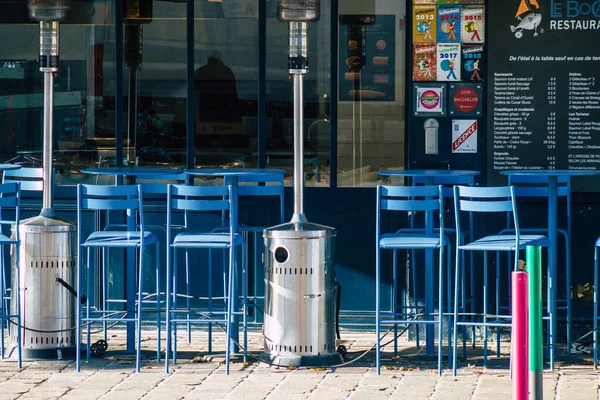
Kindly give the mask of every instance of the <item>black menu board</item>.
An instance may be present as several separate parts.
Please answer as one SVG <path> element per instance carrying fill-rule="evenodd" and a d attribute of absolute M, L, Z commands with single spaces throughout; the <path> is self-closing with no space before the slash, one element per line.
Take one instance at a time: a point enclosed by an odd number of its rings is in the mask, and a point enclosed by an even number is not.
<path fill-rule="evenodd" d="M 508 0 L 488 2 L 488 115 L 488 184 L 506 183 L 506 178 L 499 175 L 500 171 L 508 169 L 600 169 L 600 80 L 600 30 L 600 3 L 590 0 Z M 594 180 L 587 180 L 586 190 L 600 190 L 600 185 Z"/>

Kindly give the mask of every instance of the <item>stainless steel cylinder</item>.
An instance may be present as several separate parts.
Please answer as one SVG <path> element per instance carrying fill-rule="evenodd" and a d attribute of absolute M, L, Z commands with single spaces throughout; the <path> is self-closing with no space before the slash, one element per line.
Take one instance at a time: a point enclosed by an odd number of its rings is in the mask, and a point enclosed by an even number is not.
<path fill-rule="evenodd" d="M 289 22 L 289 44 L 288 67 L 290 74 L 304 74 L 308 72 L 308 37 L 307 30 L 309 25 L 305 22 Z"/>
<path fill-rule="evenodd" d="M 333 365 L 341 362 L 341 356 L 336 350 L 335 318 L 336 306 L 335 272 L 334 255 L 336 231 L 332 228 L 312 223 L 288 223 L 264 230 L 265 250 L 265 312 L 264 321 L 265 353 L 272 363 L 279 365 L 310 366 Z"/>
<path fill-rule="evenodd" d="M 318 21 L 320 17 L 320 0 L 277 0 L 277 16 L 280 21 L 303 21 L 307 22 Z"/>
<path fill-rule="evenodd" d="M 40 24 L 40 46 L 39 61 L 40 71 L 45 72 L 58 72 L 59 54 L 59 22 L 48 22 L 42 21 Z"/>
<path fill-rule="evenodd" d="M 303 203 L 304 174 L 303 151 L 303 75 L 293 75 L 294 91 L 294 103 L 293 107 L 294 123 L 294 209 L 294 213 L 292 218 L 292 222 L 306 222 L 306 218 L 304 214 Z"/>
<path fill-rule="evenodd" d="M 75 296 L 61 284 L 58 278 L 72 287 L 75 287 L 76 249 L 76 225 L 69 221 L 39 216 L 22 221 L 18 226 L 21 243 L 19 248 L 20 264 L 18 270 L 20 276 L 21 288 L 16 288 L 16 258 L 13 253 L 12 264 L 11 308 L 17 306 L 16 295 L 20 296 L 22 320 L 22 341 L 24 358 L 56 358 L 57 351 L 76 347 L 75 332 Z M 11 330 L 13 344 L 17 339 L 16 329 Z M 16 307 L 11 313 L 16 314 Z M 16 228 L 12 226 L 13 233 Z"/>
<path fill-rule="evenodd" d="M 60 21 L 66 18 L 71 5 L 71 0 L 28 0 L 29 17 L 35 21 Z"/>

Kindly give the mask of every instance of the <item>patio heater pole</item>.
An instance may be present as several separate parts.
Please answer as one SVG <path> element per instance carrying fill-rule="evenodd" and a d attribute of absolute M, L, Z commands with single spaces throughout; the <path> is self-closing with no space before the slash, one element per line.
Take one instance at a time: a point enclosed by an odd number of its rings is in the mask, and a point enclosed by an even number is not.
<path fill-rule="evenodd" d="M 40 215 L 50 217 L 53 215 L 52 207 L 53 197 L 53 140 L 52 136 L 53 122 L 54 90 L 54 78 L 53 74 L 58 71 L 59 49 L 59 22 L 55 21 L 40 21 L 40 70 L 44 75 L 43 114 L 43 207 Z"/>

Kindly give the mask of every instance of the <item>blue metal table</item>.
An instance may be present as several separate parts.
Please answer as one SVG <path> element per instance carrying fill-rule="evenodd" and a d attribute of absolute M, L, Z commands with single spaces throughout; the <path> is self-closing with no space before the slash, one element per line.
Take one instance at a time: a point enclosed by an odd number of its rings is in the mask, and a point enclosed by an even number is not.
<path fill-rule="evenodd" d="M 80 170 L 83 173 L 93 175 L 111 175 L 115 176 L 115 185 L 119 184 L 119 177 L 125 177 L 130 185 L 135 183 L 135 178 L 152 179 L 160 175 L 160 179 L 164 179 L 165 175 L 179 175 L 185 171 L 179 169 L 150 167 L 152 168 L 140 167 L 106 167 L 104 168 L 88 168 Z M 126 257 L 125 289 L 127 313 L 127 318 L 133 318 L 133 310 L 135 309 L 136 295 L 136 272 L 135 255 L 133 249 L 128 249 Z M 135 322 L 127 322 L 126 343 L 126 352 L 135 352 Z M 127 213 L 127 230 L 135 230 L 135 215 Z"/>
<path fill-rule="evenodd" d="M 187 174 L 193 176 L 218 177 L 223 177 L 232 187 L 232 196 L 234 199 L 234 204 L 237 204 L 237 195 L 238 177 L 245 175 L 255 175 L 279 173 L 283 175 L 287 172 L 281 169 L 261 168 L 197 168 L 184 171 Z M 238 317 L 234 314 L 232 317 L 232 328 L 230 332 L 230 340 L 231 338 L 230 348 L 233 353 L 239 352 L 239 324 Z M 237 305 L 238 296 L 231 296 L 232 308 L 237 310 L 238 304 Z M 238 216 L 234 215 L 232 221 L 234 231 L 237 231 L 238 223 Z M 236 272 L 234 276 L 234 287 L 238 288 L 239 278 Z M 237 213 L 237 206 L 235 206 L 236 211 Z"/>
<path fill-rule="evenodd" d="M 474 176 L 479 175 L 479 171 L 463 170 L 458 170 L 416 169 L 412 170 L 390 170 L 378 171 L 379 175 L 391 177 L 409 177 L 413 178 L 417 177 L 424 178 L 425 185 L 432 185 L 436 177 Z M 434 283 L 435 279 L 433 261 L 433 250 L 425 250 L 425 309 L 429 319 L 434 309 Z M 426 330 L 426 355 L 434 355 L 434 326 L 427 323 Z M 433 233 L 434 223 L 434 217 L 433 212 L 429 211 L 425 213 L 425 231 L 429 234 Z M 440 313 L 442 309 L 441 305 L 442 299 L 440 299 Z"/>
<path fill-rule="evenodd" d="M 499 172 L 503 175 L 514 176 L 544 176 L 548 178 L 548 237 L 551 243 L 549 251 L 549 258 L 548 301 L 550 309 L 550 326 L 549 330 L 550 334 L 550 344 L 549 348 L 550 354 L 550 369 L 554 370 L 554 363 L 556 336 L 556 321 L 557 259 L 557 195 L 557 183 L 559 177 L 567 177 L 582 176 L 599 175 L 600 171 L 590 170 L 508 170 Z"/>

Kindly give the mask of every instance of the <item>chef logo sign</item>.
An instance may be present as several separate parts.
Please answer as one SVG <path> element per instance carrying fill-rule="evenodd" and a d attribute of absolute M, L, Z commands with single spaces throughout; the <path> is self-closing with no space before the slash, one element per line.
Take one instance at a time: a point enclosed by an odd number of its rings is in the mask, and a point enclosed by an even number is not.
<path fill-rule="evenodd" d="M 453 120 L 452 123 L 453 128 L 452 133 L 452 153 L 477 153 L 477 136 L 478 124 L 477 120 Z"/>

